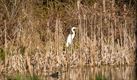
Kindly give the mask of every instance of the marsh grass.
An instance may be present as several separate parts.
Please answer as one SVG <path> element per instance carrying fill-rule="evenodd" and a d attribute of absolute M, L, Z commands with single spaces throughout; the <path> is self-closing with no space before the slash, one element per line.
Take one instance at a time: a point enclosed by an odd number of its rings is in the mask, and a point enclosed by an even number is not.
<path fill-rule="evenodd" d="M 108 80 L 104 77 L 106 76 L 103 76 L 99 74 L 100 75 L 96 75 L 96 79 L 94 80 Z"/>
<path fill-rule="evenodd" d="M 83 2 L 77 1 L 65 3 L 61 2 L 57 0 L 53 1 L 50 1 L 45 4 L 41 1 L 31 1 L 27 0 L 25 1 L 17 0 L 13 0 L 9 2 L 5 0 L 0 0 L 0 4 L 2 12 L 0 14 L 1 15 L 0 20 L 0 59 L 5 63 L 4 68 L 5 73 L 11 74 L 14 72 L 18 72 L 22 74 L 30 73 L 32 75 L 34 73 L 38 75 L 46 75 L 48 72 L 56 70 L 65 70 L 67 66 L 74 67 L 84 65 L 98 66 L 105 65 L 134 65 L 135 61 L 135 48 L 136 44 L 135 39 L 135 22 L 136 24 L 135 15 L 135 10 L 131 7 L 126 4 L 122 4 L 121 3 L 119 7 L 115 2 L 115 0 L 110 1 L 106 0 L 95 1 L 91 2 L 92 5 Z M 72 26 L 78 27 L 78 31 L 76 32 L 76 36 L 74 40 L 73 44 L 70 49 L 64 51 L 66 37 L 69 31 Z"/>
<path fill-rule="evenodd" d="M 25 76 L 26 75 L 17 74 L 13 76 L 9 76 L 5 77 L 8 79 L 6 80 L 40 80 L 40 78 L 38 76 L 34 75 L 33 76 L 29 75 Z"/>

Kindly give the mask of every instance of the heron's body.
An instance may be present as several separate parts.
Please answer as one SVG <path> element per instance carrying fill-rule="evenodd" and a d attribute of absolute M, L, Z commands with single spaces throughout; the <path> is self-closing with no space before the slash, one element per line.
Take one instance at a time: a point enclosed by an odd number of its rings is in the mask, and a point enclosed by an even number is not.
<path fill-rule="evenodd" d="M 68 36 L 67 38 L 66 47 L 69 47 L 72 43 L 73 40 L 75 36 L 75 31 L 73 30 L 77 28 L 76 27 L 72 27 L 71 32 Z"/>

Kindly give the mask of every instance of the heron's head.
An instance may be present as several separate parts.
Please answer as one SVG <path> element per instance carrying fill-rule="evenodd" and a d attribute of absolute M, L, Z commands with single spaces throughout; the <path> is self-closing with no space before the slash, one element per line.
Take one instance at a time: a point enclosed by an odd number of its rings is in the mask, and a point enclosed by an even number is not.
<path fill-rule="evenodd" d="M 76 27 L 72 27 L 71 30 L 73 31 L 77 29 Z"/>

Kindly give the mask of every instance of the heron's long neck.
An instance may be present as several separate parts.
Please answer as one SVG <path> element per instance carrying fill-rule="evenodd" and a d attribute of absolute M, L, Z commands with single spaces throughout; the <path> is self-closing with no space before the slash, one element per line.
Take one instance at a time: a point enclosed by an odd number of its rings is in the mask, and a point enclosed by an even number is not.
<path fill-rule="evenodd" d="M 73 30 L 72 31 L 72 32 L 75 36 L 75 31 Z"/>

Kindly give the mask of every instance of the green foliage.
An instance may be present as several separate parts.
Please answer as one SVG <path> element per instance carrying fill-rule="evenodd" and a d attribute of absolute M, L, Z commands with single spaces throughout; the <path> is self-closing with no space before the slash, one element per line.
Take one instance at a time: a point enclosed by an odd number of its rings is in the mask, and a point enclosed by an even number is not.
<path fill-rule="evenodd" d="M 24 46 L 20 46 L 20 52 L 23 56 L 25 52 L 25 47 Z"/>
<path fill-rule="evenodd" d="M 107 78 L 103 75 L 99 74 L 95 76 L 95 80 L 107 80 Z M 94 80 L 93 76 L 89 76 L 89 80 Z"/>
<path fill-rule="evenodd" d="M 31 78 L 31 80 L 40 80 L 38 76 L 37 75 L 33 75 Z"/>
<path fill-rule="evenodd" d="M 5 53 L 3 48 L 0 48 L 0 60 L 4 60 L 5 58 Z"/>
<path fill-rule="evenodd" d="M 96 75 L 96 80 L 107 80 L 106 77 L 100 74 L 98 75 Z"/>
<path fill-rule="evenodd" d="M 95 3 L 97 1 L 95 0 L 82 0 L 81 4 L 82 3 L 83 4 L 90 5 Z"/>
<path fill-rule="evenodd" d="M 28 76 L 23 75 L 19 74 L 14 75 L 16 76 L 9 76 L 8 75 L 7 80 L 40 80 L 38 76 L 35 75 L 31 76 L 30 75 Z"/>

